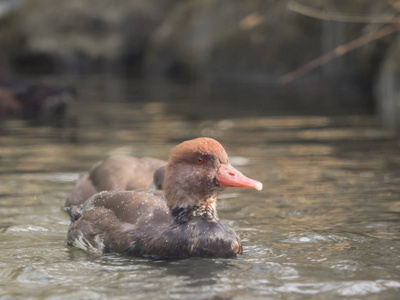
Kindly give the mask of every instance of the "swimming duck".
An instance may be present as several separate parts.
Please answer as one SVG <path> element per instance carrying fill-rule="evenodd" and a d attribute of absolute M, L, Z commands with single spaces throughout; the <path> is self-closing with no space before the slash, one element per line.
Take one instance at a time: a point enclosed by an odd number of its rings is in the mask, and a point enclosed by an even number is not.
<path fill-rule="evenodd" d="M 74 88 L 68 87 L 58 87 L 44 84 L 27 82 L 16 80 L 0 80 L 0 116 L 12 116 L 27 119 L 47 119 L 55 116 L 59 117 L 64 115 L 69 104 L 76 100 L 77 96 L 77 92 Z"/>
<path fill-rule="evenodd" d="M 218 218 L 217 211 L 217 195 L 227 187 L 242 187 L 262 189 L 262 183 L 245 176 L 229 164 L 228 157 L 224 149 L 219 142 L 210 138 L 198 138 L 181 143 L 172 150 L 167 166 L 162 191 L 141 190 L 131 191 L 105 191 L 94 195 L 81 206 L 75 206 L 68 209 L 71 219 L 67 240 L 68 245 L 78 247 L 88 251 L 93 251 L 102 253 L 113 252 L 137 256 L 167 259 L 187 258 L 192 256 L 209 257 L 234 257 L 242 252 L 242 247 L 240 239 L 232 229 Z"/>
<path fill-rule="evenodd" d="M 111 156 L 93 166 L 89 173 L 81 177 L 75 185 L 72 191 L 68 196 L 65 203 L 65 207 L 76 206 L 82 204 L 93 195 L 102 191 L 125 190 L 131 190 L 151 188 L 154 189 L 162 189 L 162 184 L 164 177 L 166 161 L 153 158 L 139 158 L 119 155 L 117 156 Z"/>

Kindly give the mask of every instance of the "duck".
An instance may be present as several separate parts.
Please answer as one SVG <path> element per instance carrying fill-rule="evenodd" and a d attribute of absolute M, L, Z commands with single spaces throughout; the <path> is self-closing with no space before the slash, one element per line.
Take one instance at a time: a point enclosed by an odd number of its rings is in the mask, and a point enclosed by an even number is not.
<path fill-rule="evenodd" d="M 185 141 L 173 148 L 166 166 L 162 190 L 106 191 L 95 194 L 82 205 L 69 207 L 68 211 L 71 221 L 67 236 L 67 245 L 98 253 L 118 253 L 127 255 L 159 259 L 179 259 L 191 257 L 230 258 L 243 254 L 241 240 L 232 228 L 219 219 L 217 212 L 217 196 L 228 187 L 252 188 L 262 191 L 262 183 L 246 176 L 230 165 L 226 151 L 219 142 L 211 138 L 202 137 L 196 139 Z"/>
<path fill-rule="evenodd" d="M 144 189 L 148 188 L 153 189 L 162 189 L 162 185 L 164 178 L 165 168 L 167 161 L 149 157 L 139 158 L 122 155 L 116 155 L 110 156 L 94 165 L 89 172 L 81 177 L 76 183 L 72 190 L 67 197 L 65 202 L 64 207 L 77 206 L 82 204 L 93 195 L 101 191 L 128 190 Z"/>
<path fill-rule="evenodd" d="M 71 87 L 58 87 L 45 84 L 21 81 L 22 80 L 6 80 L 0 79 L 0 116 L 4 117 L 11 116 L 24 119 L 48 119 L 52 117 L 60 117 L 65 115 L 68 105 L 77 100 L 77 92 L 75 88 Z"/>

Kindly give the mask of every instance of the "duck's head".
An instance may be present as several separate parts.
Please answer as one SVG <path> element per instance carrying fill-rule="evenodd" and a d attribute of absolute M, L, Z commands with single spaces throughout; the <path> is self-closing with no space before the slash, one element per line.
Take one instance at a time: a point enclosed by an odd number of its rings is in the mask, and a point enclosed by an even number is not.
<path fill-rule="evenodd" d="M 262 183 L 245 176 L 229 164 L 228 157 L 226 152 L 220 143 L 213 139 L 204 137 L 183 142 L 175 147 L 172 151 L 168 162 L 165 179 L 163 187 L 170 209 L 192 207 L 199 206 L 211 199 L 216 199 L 217 194 L 227 187 L 241 187 L 254 188 L 258 190 L 262 190 Z"/>

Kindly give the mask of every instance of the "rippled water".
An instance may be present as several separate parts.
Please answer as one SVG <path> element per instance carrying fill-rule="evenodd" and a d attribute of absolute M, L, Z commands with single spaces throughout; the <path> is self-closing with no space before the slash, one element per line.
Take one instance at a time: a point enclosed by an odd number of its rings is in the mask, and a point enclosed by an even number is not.
<path fill-rule="evenodd" d="M 373 117 L 360 115 L 328 117 L 310 116 L 269 116 L 265 107 L 243 113 L 228 102 L 217 103 L 215 112 L 211 108 L 213 101 L 196 101 L 193 92 L 183 87 L 147 87 L 87 80 L 71 81 L 78 86 L 81 99 L 70 107 L 67 118 L 51 125 L 40 124 L 18 120 L 3 120 L 0 124 L 0 299 L 189 299 L 244 299 L 267 298 L 297 299 L 302 298 L 340 299 L 347 297 L 370 299 L 394 299 L 400 291 L 400 147 L 392 133 L 378 127 Z M 64 245 L 69 221 L 61 208 L 75 181 L 94 163 L 110 154 L 121 153 L 137 156 L 151 156 L 166 159 L 171 148 L 179 142 L 196 136 L 210 136 L 219 140 L 227 149 L 232 164 L 246 174 L 263 182 L 264 190 L 260 192 L 242 189 L 227 189 L 220 197 L 218 204 L 220 218 L 225 220 L 239 233 L 244 245 L 244 255 L 235 259 L 206 259 L 196 258 L 174 261 L 158 261 L 114 255 L 95 256 Z"/>

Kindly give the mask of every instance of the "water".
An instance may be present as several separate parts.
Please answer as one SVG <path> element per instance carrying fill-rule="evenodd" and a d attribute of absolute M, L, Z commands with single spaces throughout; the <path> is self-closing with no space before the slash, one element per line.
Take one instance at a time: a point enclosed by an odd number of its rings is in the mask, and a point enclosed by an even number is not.
<path fill-rule="evenodd" d="M 77 85 L 81 100 L 71 106 L 65 119 L 50 124 L 16 120 L 3 120 L 0 125 L 0 299 L 204 299 L 310 299 L 340 299 L 344 297 L 370 299 L 394 299 L 400 291 L 400 165 L 399 144 L 391 132 L 378 127 L 374 118 L 367 115 L 339 116 L 271 116 L 261 109 L 244 111 L 231 106 L 228 101 L 217 104 L 218 110 L 210 110 L 211 101 L 192 101 L 196 93 L 183 86 L 138 86 L 87 78 L 71 79 Z M 220 218 L 227 221 L 243 239 L 244 255 L 235 259 L 206 259 L 196 258 L 174 261 L 156 261 L 113 254 L 97 256 L 65 246 L 68 218 L 61 208 L 75 181 L 93 164 L 109 154 L 121 153 L 136 156 L 151 156 L 166 159 L 171 148 L 182 140 L 204 135 L 216 138 L 225 146 L 233 165 L 249 176 L 263 182 L 265 188 L 261 192 L 243 189 L 228 189 L 219 197 L 218 208 Z"/>

